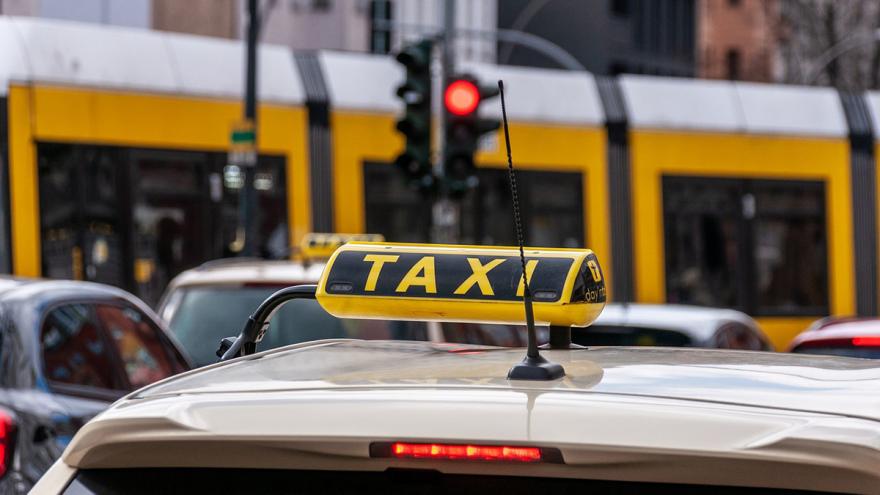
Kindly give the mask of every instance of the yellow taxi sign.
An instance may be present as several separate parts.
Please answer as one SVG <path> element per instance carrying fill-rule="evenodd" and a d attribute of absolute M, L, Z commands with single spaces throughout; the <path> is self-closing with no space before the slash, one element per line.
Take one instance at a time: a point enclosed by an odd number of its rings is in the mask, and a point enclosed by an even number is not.
<path fill-rule="evenodd" d="M 424 320 L 516 324 L 524 324 L 522 269 L 518 248 L 415 244 L 350 242 L 337 249 L 325 268 L 317 289 L 317 299 L 325 310 L 338 317 L 377 319 Z M 535 322 L 540 325 L 584 327 L 592 323 L 604 307 L 606 297 L 603 273 L 594 252 L 587 249 L 545 249 L 525 248 L 526 272 L 534 303 Z"/>
<path fill-rule="evenodd" d="M 300 254 L 307 259 L 325 259 L 330 257 L 338 247 L 348 242 L 354 241 L 377 242 L 382 242 L 386 239 L 380 234 L 351 234 L 329 233 L 309 233 L 304 236 L 300 244 Z"/>

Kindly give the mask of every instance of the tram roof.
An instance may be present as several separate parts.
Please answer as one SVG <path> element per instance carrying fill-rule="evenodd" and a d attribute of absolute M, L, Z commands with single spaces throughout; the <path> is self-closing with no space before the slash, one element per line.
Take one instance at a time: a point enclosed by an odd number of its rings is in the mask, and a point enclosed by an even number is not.
<path fill-rule="evenodd" d="M 779 134 L 824 137 L 847 137 L 848 131 L 844 110 L 834 88 L 722 81 L 625 75 L 620 77 L 622 92 L 627 105 L 629 123 L 636 129 L 664 129 L 754 134 Z"/>
<path fill-rule="evenodd" d="M 243 91 L 244 48 L 241 41 L 59 20 L 3 16 L 0 20 L 0 45 L 5 49 L 0 61 L 0 97 L 6 94 L 11 83 L 39 83 L 238 99 Z M 634 129 L 844 138 L 849 134 L 844 111 L 836 91 L 832 88 L 628 75 L 618 77 L 629 124 Z M 488 85 L 503 78 L 511 96 L 510 116 L 514 121 L 568 125 L 602 126 L 606 118 L 594 76 L 587 72 L 516 67 L 477 63 L 461 63 L 460 72 L 469 72 Z M 320 50 L 317 55 L 332 108 L 345 111 L 399 113 L 402 105 L 393 92 L 403 79 L 403 70 L 390 56 Z M 285 46 L 261 44 L 258 85 L 260 99 L 269 103 L 302 104 L 307 97 L 291 50 Z M 870 92 L 865 95 L 874 129 L 880 129 L 880 93 Z M 499 114 L 500 104 L 495 97 L 480 109 L 487 116 Z"/>
<path fill-rule="evenodd" d="M 601 126 L 605 119 L 595 80 L 592 74 L 585 72 L 543 69 L 465 62 L 460 65 L 457 72 L 471 74 L 486 85 L 494 85 L 498 79 L 503 79 L 510 103 L 508 113 L 512 120 L 520 122 L 541 122 L 561 124 Z M 394 89 L 402 83 L 404 75 L 402 67 L 390 56 L 330 51 L 322 51 L 318 55 L 328 88 L 331 106 L 336 109 L 385 113 L 398 113 L 402 111 L 401 101 L 394 95 Z M 500 99 L 494 98 L 481 107 L 481 114 L 501 118 Z M 373 81 L 369 86 L 362 83 L 366 80 Z"/>
<path fill-rule="evenodd" d="M 0 46 L 5 47 L 0 62 L 0 95 L 6 94 L 11 83 L 42 83 L 228 98 L 240 98 L 243 92 L 244 47 L 241 41 L 130 28 L 104 26 L 68 21 L 2 16 L 0 20 Z M 290 52 L 286 47 L 262 44 L 259 53 L 258 93 L 263 101 L 297 105 L 305 100 L 305 94 Z"/>
<path fill-rule="evenodd" d="M 869 115 L 875 139 L 880 139 L 880 91 L 868 91 L 865 96 L 865 98 L 869 111 Z"/>

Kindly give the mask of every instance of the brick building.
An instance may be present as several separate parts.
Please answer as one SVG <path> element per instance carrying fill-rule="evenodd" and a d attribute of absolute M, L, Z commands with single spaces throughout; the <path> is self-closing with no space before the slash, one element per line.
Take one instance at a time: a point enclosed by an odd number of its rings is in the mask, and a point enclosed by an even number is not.
<path fill-rule="evenodd" d="M 778 16 L 776 0 L 698 0 L 698 11 L 697 76 L 702 78 L 740 80 L 771 82 L 778 78 L 775 60 L 777 50 L 775 34 Z"/>

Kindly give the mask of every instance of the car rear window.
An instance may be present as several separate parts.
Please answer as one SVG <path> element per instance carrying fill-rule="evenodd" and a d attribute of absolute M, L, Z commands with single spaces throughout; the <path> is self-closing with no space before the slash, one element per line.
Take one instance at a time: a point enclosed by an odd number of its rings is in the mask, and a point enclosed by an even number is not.
<path fill-rule="evenodd" d="M 217 362 L 216 352 L 221 338 L 238 335 L 248 318 L 264 300 L 283 286 L 259 286 L 255 287 L 196 287 L 184 289 L 179 304 L 170 321 L 172 331 L 198 366 Z M 329 314 L 314 300 L 293 300 L 282 306 L 272 318 L 269 330 L 257 350 L 265 350 L 295 343 L 332 338 L 427 340 L 427 331 L 425 322 L 408 322 L 377 320 L 357 320 L 339 319 Z"/>
<path fill-rule="evenodd" d="M 804 354 L 825 355 L 860 358 L 876 359 L 880 359 L 880 347 L 866 347 L 844 346 L 830 345 L 812 344 L 814 345 L 796 347 L 791 352 Z"/>
<path fill-rule="evenodd" d="M 186 468 L 152 468 L 144 469 L 80 470 L 63 495 L 168 494 L 222 493 L 227 494 L 314 494 L 321 495 L 359 493 L 404 494 L 479 494 L 496 493 L 508 495 L 545 493 L 562 494 L 704 494 L 719 495 L 737 493 L 787 494 L 804 493 L 786 490 L 755 489 L 673 484 L 645 483 L 509 476 L 466 475 L 444 474 L 436 471 L 399 469 L 375 472 Z"/>
<path fill-rule="evenodd" d="M 694 345 L 691 339 L 683 333 L 672 330 L 635 326 L 595 324 L 583 329 L 578 328 L 572 329 L 572 339 L 573 343 L 586 346 L 658 346 L 681 347 Z"/>

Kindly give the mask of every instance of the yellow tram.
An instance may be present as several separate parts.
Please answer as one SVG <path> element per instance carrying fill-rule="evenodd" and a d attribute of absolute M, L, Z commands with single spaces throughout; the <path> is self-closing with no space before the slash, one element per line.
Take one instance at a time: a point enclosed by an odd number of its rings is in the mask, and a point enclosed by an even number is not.
<path fill-rule="evenodd" d="M 875 138 L 880 95 L 847 95 L 829 89 L 633 76 L 600 79 L 586 73 L 472 64 L 460 68 L 486 82 L 503 78 L 508 91 L 514 157 L 523 189 L 523 211 L 531 246 L 591 247 L 604 262 L 612 301 L 697 304 L 741 309 L 756 317 L 779 349 L 814 319 L 827 315 L 877 315 L 877 186 Z M 226 161 L 230 132 L 240 119 L 243 49 L 237 42 L 157 32 L 5 17 L 0 19 L 0 42 L 10 50 L 0 69 L 0 212 L 0 268 L 15 275 L 81 278 L 120 285 L 153 302 L 173 274 L 209 259 L 236 254 L 231 249 L 240 176 Z M 332 52 L 294 53 L 283 47 L 261 47 L 258 128 L 261 255 L 286 257 L 308 231 L 382 234 L 392 242 L 427 242 L 431 207 L 406 184 L 391 164 L 403 144 L 393 125 L 402 110 L 393 92 L 403 73 L 390 56 Z M 460 240 L 466 244 L 513 244 L 502 141 L 497 135 L 481 142 L 478 189 L 462 200 Z M 501 112 L 497 102 L 487 102 L 485 112 Z"/>

